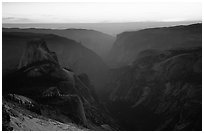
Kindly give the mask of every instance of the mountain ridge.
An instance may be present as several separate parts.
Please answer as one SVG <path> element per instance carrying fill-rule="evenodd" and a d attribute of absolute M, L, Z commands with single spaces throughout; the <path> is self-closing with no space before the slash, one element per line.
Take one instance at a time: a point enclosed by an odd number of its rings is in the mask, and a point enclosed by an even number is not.
<path fill-rule="evenodd" d="M 201 36 L 202 30 L 201 31 L 202 23 L 198 23 L 200 24 L 196 24 L 181 26 L 168 27 L 160 28 L 153 28 L 136 31 L 126 32 L 124 32 L 118 35 L 109 55 L 110 56 L 109 63 L 116 66 L 119 65 L 119 66 L 124 65 L 131 64 L 137 56 L 138 53 L 146 49 L 161 49 L 161 50 L 174 48 L 185 47 L 190 47 L 201 46 L 202 38 Z"/>

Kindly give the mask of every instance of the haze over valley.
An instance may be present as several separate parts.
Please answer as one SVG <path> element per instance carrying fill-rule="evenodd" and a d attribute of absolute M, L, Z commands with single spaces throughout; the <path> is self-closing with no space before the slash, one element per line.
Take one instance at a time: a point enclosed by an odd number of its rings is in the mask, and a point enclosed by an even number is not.
<path fill-rule="evenodd" d="M 194 3 L 176 3 L 166 4 L 162 3 L 136 4 L 127 3 L 123 4 L 115 3 L 105 3 L 101 4 L 93 3 L 10 3 L 3 3 L 2 46 L 2 126 L 5 131 L 78 131 L 202 131 L 202 30 L 201 9 L 200 4 Z M 45 12 L 44 8 L 51 12 Z"/>

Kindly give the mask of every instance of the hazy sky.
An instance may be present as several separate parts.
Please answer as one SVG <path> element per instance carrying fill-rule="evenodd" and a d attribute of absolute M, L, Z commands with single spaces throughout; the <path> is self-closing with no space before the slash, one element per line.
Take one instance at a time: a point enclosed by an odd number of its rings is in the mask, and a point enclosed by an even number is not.
<path fill-rule="evenodd" d="M 130 22 L 151 21 L 185 21 L 202 20 L 202 7 L 200 3 L 32 3 L 28 3 L 3 3 L 2 8 L 2 17 L 3 23 L 84 23 L 119 22 Z"/>

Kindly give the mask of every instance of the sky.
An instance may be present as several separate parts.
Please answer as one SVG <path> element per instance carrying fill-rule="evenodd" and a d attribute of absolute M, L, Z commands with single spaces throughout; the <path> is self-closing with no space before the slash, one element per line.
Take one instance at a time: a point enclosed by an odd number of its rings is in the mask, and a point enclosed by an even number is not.
<path fill-rule="evenodd" d="M 19 3 L 9 2 L 4 2 L 2 5 L 2 19 L 3 23 L 112 23 L 135 22 L 146 22 L 151 21 L 158 22 L 156 21 L 165 22 L 190 21 L 202 20 L 202 5 L 199 3 L 186 3 L 182 2 L 178 3 L 128 3 L 78 3 L 70 2 L 72 3 L 54 3 L 50 2 L 44 3 L 33 3 L 31 2 L 27 3 L 17 2 Z"/>

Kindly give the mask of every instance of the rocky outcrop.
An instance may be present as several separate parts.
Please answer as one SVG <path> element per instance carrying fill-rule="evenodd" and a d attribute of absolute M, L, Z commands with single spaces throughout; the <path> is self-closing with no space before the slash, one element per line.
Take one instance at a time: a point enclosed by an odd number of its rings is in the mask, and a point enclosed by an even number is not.
<path fill-rule="evenodd" d="M 6 131 L 10 130 L 11 131 L 87 131 L 88 129 L 78 125 L 71 122 L 64 123 L 39 114 L 34 113 L 31 111 L 21 106 L 21 104 L 11 100 L 8 101 L 8 100 L 3 99 L 3 130 Z"/>
<path fill-rule="evenodd" d="M 49 88 L 43 92 L 42 96 L 45 97 L 57 97 L 62 96 L 61 92 L 59 91 L 57 87 L 51 87 Z"/>
<path fill-rule="evenodd" d="M 126 32 L 120 33 L 122 34 L 117 35 L 117 38 L 110 52 L 109 57 L 110 61 L 109 59 L 110 64 L 114 67 L 122 66 L 130 64 L 135 60 L 140 52 L 149 49 L 166 50 L 176 48 L 183 48 L 200 47 L 202 44 L 202 24 L 191 24 L 193 25 L 181 26 L 169 27 L 157 28 L 153 28 L 136 31 Z"/>
<path fill-rule="evenodd" d="M 5 96 L 6 99 L 17 103 L 24 107 L 25 108 L 33 112 L 41 114 L 40 113 L 40 107 L 38 103 L 37 103 L 33 100 L 27 97 L 15 94 L 9 94 Z"/>
<path fill-rule="evenodd" d="M 148 50 L 141 53 L 131 66 L 117 70 L 115 75 L 113 71 L 113 79 L 108 86 L 109 92 L 110 94 L 107 101 L 109 108 L 113 111 L 113 115 L 121 122 L 121 126 L 134 130 L 201 130 L 202 102 L 202 79 L 202 67 L 201 62 L 202 56 L 202 52 L 201 48 L 189 48 L 185 49 L 178 49 L 162 51 Z M 130 121 L 125 121 L 126 118 Z M 114 113 L 118 111 L 120 113 Z"/>
<path fill-rule="evenodd" d="M 12 128 L 10 124 L 11 120 L 10 115 L 8 113 L 5 107 L 5 105 L 3 105 L 2 110 L 2 131 L 12 131 L 13 130 L 13 126 Z"/>

